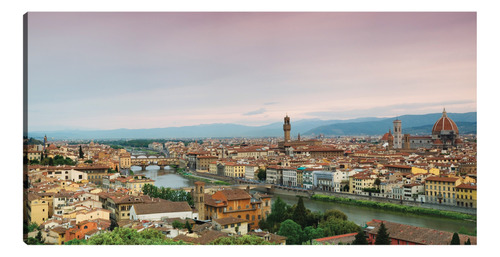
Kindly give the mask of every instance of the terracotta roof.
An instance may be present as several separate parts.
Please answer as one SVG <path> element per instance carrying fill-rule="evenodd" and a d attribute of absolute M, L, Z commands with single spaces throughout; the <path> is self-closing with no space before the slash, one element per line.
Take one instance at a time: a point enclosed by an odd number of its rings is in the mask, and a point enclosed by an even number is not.
<path fill-rule="evenodd" d="M 390 238 L 397 239 L 424 245 L 449 245 L 451 241 L 453 234 L 452 232 L 443 231 L 427 228 L 413 226 L 385 221 L 377 220 L 373 220 L 367 223 L 368 226 L 375 227 L 367 233 L 373 234 L 377 234 L 381 223 L 383 222 L 386 228 Z M 469 238 L 472 245 L 477 245 L 477 237 L 473 236 L 463 235 L 459 235 L 461 244 L 464 244 Z"/>
<path fill-rule="evenodd" d="M 245 190 L 239 189 L 232 189 L 230 190 L 222 190 L 218 192 L 220 192 L 225 196 L 227 200 L 235 200 L 250 199 L 251 197 Z"/>
<path fill-rule="evenodd" d="M 427 178 L 424 180 L 429 181 L 433 181 L 450 182 L 454 182 L 458 180 L 460 178 L 446 177 L 442 177 L 432 176 Z"/>
<path fill-rule="evenodd" d="M 459 133 L 458 128 L 454 121 L 449 118 L 445 110 L 443 110 L 443 113 L 441 118 L 437 120 L 432 129 L 432 133 L 435 134 L 435 133 L 439 133 L 442 131 L 449 131 L 453 130 L 457 134 Z"/>
<path fill-rule="evenodd" d="M 455 187 L 458 189 L 468 189 L 477 190 L 477 185 L 465 184 L 461 184 Z"/>
<path fill-rule="evenodd" d="M 213 221 L 221 225 L 228 225 L 232 224 L 248 222 L 247 220 L 240 218 L 230 217 L 226 217 L 224 218 L 214 219 Z"/>
<path fill-rule="evenodd" d="M 358 233 L 352 233 L 348 234 L 338 235 L 329 237 L 314 239 L 319 242 L 326 241 L 334 239 L 337 239 L 347 237 L 353 237 Z"/>
<path fill-rule="evenodd" d="M 164 201 L 162 202 L 151 203 L 145 204 L 134 204 L 133 207 L 135 210 L 136 214 L 140 215 L 143 214 L 166 213 L 179 212 L 186 212 L 193 211 L 187 202 L 170 202 Z"/>

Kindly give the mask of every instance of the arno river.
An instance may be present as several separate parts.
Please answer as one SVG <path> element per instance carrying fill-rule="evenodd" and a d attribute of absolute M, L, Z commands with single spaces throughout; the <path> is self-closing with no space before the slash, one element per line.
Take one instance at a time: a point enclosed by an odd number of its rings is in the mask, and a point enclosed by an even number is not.
<path fill-rule="evenodd" d="M 476 223 L 472 222 L 443 218 L 427 216 L 423 216 L 383 210 L 357 206 L 348 205 L 304 199 L 304 203 L 307 208 L 313 211 L 318 211 L 323 212 L 330 209 L 336 209 L 341 211 L 347 215 L 349 220 L 354 222 L 359 225 L 364 225 L 368 220 L 377 219 L 416 226 L 430 228 L 452 232 L 457 232 L 462 226 L 469 231 L 474 232 L 476 228 Z M 136 174 L 142 174 L 154 180 L 156 186 L 161 187 L 180 188 L 194 186 L 195 180 L 185 178 L 180 175 L 172 173 L 171 171 L 160 171 L 158 166 L 148 166 L 145 171 L 141 171 L 140 167 L 134 166 L 130 169 Z M 293 196 L 279 195 L 273 195 L 273 200 L 279 197 L 288 204 L 292 205 L 297 203 L 298 198 Z M 169 167 L 164 168 L 168 169 Z"/>

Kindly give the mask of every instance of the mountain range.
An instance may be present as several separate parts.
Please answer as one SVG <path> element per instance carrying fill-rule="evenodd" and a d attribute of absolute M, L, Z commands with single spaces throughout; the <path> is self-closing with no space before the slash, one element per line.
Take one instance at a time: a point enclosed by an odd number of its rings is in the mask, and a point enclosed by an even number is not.
<path fill-rule="evenodd" d="M 28 132 L 28 137 L 39 138 L 43 138 L 46 134 L 49 138 L 58 139 L 133 139 L 164 138 L 200 138 L 233 137 L 279 137 L 283 136 L 283 123 L 277 122 L 261 126 L 249 126 L 234 124 L 219 123 L 190 126 L 161 128 L 139 129 L 88 130 L 76 130 L 44 131 Z M 291 134 L 294 139 L 299 132 L 303 136 L 315 137 L 321 134 L 325 136 L 372 135 L 382 135 L 393 129 L 393 122 L 396 118 L 402 121 L 403 133 L 408 133 L 414 135 L 429 135 L 435 122 L 442 116 L 442 113 L 432 113 L 434 114 L 412 115 L 406 115 L 389 118 L 377 118 L 373 117 L 344 120 L 331 120 L 307 119 L 291 121 L 292 128 Z M 475 134 L 477 130 L 477 112 L 470 112 L 468 113 L 446 113 L 457 124 L 460 134 Z"/>

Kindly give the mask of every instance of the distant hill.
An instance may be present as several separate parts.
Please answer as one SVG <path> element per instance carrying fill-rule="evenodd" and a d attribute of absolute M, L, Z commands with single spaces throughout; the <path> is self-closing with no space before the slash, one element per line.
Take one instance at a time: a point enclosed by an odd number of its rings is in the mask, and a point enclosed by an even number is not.
<path fill-rule="evenodd" d="M 393 122 L 396 118 L 402 121 L 402 133 L 415 134 L 420 134 L 427 135 L 431 133 L 432 127 L 437 120 L 442 116 L 442 113 L 433 113 L 435 114 L 415 115 L 406 115 L 374 121 L 353 123 L 331 124 L 318 127 L 305 132 L 304 135 L 312 136 L 321 134 L 329 136 L 360 135 L 379 135 L 384 134 L 390 130 L 393 131 Z M 446 113 L 450 118 L 458 124 L 460 134 L 472 133 L 476 133 L 477 121 L 477 112 L 472 112 L 470 113 Z"/>
<path fill-rule="evenodd" d="M 234 124 L 205 124 L 193 126 L 141 129 L 88 130 L 77 130 L 45 131 L 29 132 L 29 137 L 38 138 L 42 138 L 46 134 L 49 138 L 60 139 L 130 139 L 171 138 L 197 138 L 220 137 L 279 137 L 283 136 L 283 122 L 277 122 L 271 124 L 260 126 L 249 126 Z M 291 135 L 294 139 L 299 132 L 301 135 L 316 136 L 320 134 L 329 135 L 380 135 L 392 130 L 392 123 L 395 118 L 379 118 L 369 117 L 346 120 L 328 120 L 310 119 L 291 121 L 292 127 Z M 417 115 L 406 115 L 398 117 L 402 122 L 403 133 L 418 134 L 430 134 L 433 124 L 441 117 L 441 113 Z M 465 131 L 476 131 L 476 125 L 477 114 L 474 112 L 461 114 L 449 113 L 447 114 L 456 122 L 461 134 Z M 463 126 L 464 130 L 459 126 Z"/>

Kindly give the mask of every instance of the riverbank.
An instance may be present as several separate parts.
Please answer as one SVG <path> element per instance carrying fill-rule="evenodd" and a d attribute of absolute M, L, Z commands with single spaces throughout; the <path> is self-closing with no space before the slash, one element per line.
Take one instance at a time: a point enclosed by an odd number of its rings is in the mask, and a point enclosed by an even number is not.
<path fill-rule="evenodd" d="M 313 194 L 310 198 L 314 200 L 329 202 L 333 202 L 354 205 L 368 207 L 372 208 L 389 210 L 393 211 L 423 215 L 426 215 L 442 217 L 472 221 L 476 221 L 477 217 L 474 215 L 467 214 L 456 212 L 440 210 L 429 208 L 425 208 L 413 206 L 407 206 L 398 204 L 386 203 L 364 200 L 358 200 L 347 198 L 326 195 L 318 194 Z"/>
<path fill-rule="evenodd" d="M 192 179 L 197 181 L 201 181 L 207 183 L 207 184 L 222 185 L 231 185 L 233 184 L 225 181 L 222 181 L 217 179 L 204 177 L 192 174 L 193 173 L 187 172 L 183 169 L 185 168 L 181 168 L 174 166 L 170 166 L 175 169 L 175 173 L 176 173 L 186 178 Z"/>

